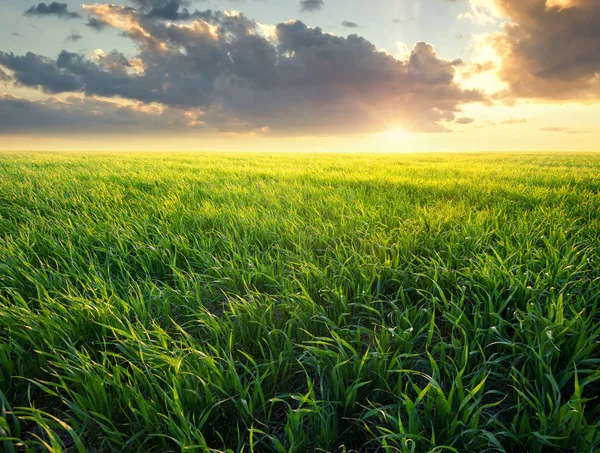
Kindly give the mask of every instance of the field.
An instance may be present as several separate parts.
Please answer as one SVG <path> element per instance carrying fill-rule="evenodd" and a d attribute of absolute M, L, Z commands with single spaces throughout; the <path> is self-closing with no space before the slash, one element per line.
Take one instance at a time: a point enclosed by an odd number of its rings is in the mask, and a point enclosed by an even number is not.
<path fill-rule="evenodd" d="M 0 153 L 0 451 L 131 452 L 600 452 L 600 154 L 530 154 L 328 155 Z"/>

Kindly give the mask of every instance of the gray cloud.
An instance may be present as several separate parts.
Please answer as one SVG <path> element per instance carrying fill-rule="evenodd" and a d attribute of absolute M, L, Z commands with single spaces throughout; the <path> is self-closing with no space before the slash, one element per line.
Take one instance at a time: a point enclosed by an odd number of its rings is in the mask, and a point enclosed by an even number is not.
<path fill-rule="evenodd" d="M 191 4 L 191 0 L 128 0 L 140 11 L 146 13 L 153 10 L 168 9 L 174 8 L 178 9 L 181 7 L 186 7 Z"/>
<path fill-rule="evenodd" d="M 513 97 L 551 99 L 582 99 L 587 100 L 598 99 L 600 92 L 600 38 L 600 2 L 596 0 L 573 0 L 562 6 L 548 6 L 546 0 L 495 0 L 496 5 L 504 16 L 509 17 L 511 21 L 503 25 L 503 31 L 494 35 L 490 41 L 493 46 L 502 59 L 499 75 L 510 87 L 510 93 Z"/>
<path fill-rule="evenodd" d="M 4 82 L 5 83 L 10 81 L 11 79 L 9 75 L 0 68 L 0 82 Z"/>
<path fill-rule="evenodd" d="M 459 124 L 464 125 L 472 124 L 475 120 L 471 118 L 465 117 L 461 117 L 456 120 L 455 123 Z"/>
<path fill-rule="evenodd" d="M 22 39 L 23 35 L 21 35 L 21 34 L 17 32 L 13 32 L 12 35 L 13 36 L 17 37 L 21 37 Z"/>
<path fill-rule="evenodd" d="M 482 101 L 483 97 L 478 91 L 462 89 L 455 79 L 456 70 L 463 62 L 440 59 L 432 45 L 423 42 L 417 43 L 406 60 L 398 60 L 359 36 L 337 37 L 297 21 L 266 28 L 242 15 L 208 11 L 197 13 L 200 18 L 189 24 L 168 23 L 148 16 L 148 12 L 120 6 L 95 4 L 85 7 L 90 16 L 109 26 L 117 28 L 135 43 L 138 53 L 129 57 L 117 51 L 98 53 L 94 60 L 63 50 L 55 60 L 31 53 L 21 56 L 0 52 L 0 65 L 12 71 L 16 83 L 54 93 L 79 92 L 91 97 L 120 98 L 149 105 L 160 104 L 165 110 L 192 113 L 206 128 L 225 131 L 253 131 L 267 128 L 275 134 L 295 135 L 308 133 L 318 135 L 341 132 L 372 132 L 401 127 L 407 131 L 428 132 L 447 131 L 440 123 L 454 120 L 461 104 Z"/>
<path fill-rule="evenodd" d="M 195 13 L 190 13 L 186 6 L 190 6 L 190 2 L 186 0 L 130 0 L 137 8 L 139 12 L 150 18 L 154 18 L 174 21 L 191 19 L 195 17 Z"/>
<path fill-rule="evenodd" d="M 68 42 L 76 42 L 80 41 L 83 37 L 82 35 L 76 32 L 73 32 L 65 38 L 65 41 Z"/>
<path fill-rule="evenodd" d="M 200 11 L 196 10 L 192 12 L 187 7 L 191 5 L 191 0 L 129 0 L 134 6 L 139 15 L 148 19 L 155 19 L 171 21 L 187 21 L 202 18 L 207 14 L 207 11 Z M 238 2 L 241 0 L 229 0 L 234 2 Z M 209 9 L 208 13 L 213 13 Z"/>
<path fill-rule="evenodd" d="M 343 21 L 342 24 L 343 27 L 348 28 L 359 28 L 359 26 L 357 23 L 349 21 Z"/>
<path fill-rule="evenodd" d="M 82 83 L 74 75 L 61 70 L 57 66 L 55 62 L 47 58 L 29 52 L 24 56 L 17 56 L 12 53 L 7 53 L 0 51 L 0 65 L 15 72 L 14 80 L 21 85 L 35 88 L 39 88 L 48 93 L 57 93 L 79 91 L 82 87 Z"/>
<path fill-rule="evenodd" d="M 55 16 L 60 18 L 69 19 L 79 18 L 81 17 L 78 13 L 69 11 L 67 3 L 52 2 L 47 4 L 43 2 L 36 5 L 32 6 L 23 13 L 27 16 Z"/>
<path fill-rule="evenodd" d="M 469 79 L 479 74 L 486 73 L 484 72 L 492 71 L 497 68 L 496 62 L 491 61 L 488 61 L 480 63 L 472 63 L 464 67 L 462 71 L 462 75 L 464 79 Z"/>
<path fill-rule="evenodd" d="M 324 5 L 324 0 L 301 0 L 300 5 L 301 12 L 302 11 L 316 11 L 322 9 Z"/>
<path fill-rule="evenodd" d="M 392 19 L 392 23 L 397 24 L 403 24 L 414 21 L 415 19 L 415 17 L 411 17 L 406 19 L 396 18 Z"/>
<path fill-rule="evenodd" d="M 32 101 L 9 95 L 0 95 L 0 117 L 4 119 L 0 124 L 0 134 L 36 133 L 53 134 L 71 134 L 108 132 L 112 134 L 127 133 L 133 129 L 147 131 L 183 131 L 195 128 L 203 128 L 201 124 L 197 126 L 192 125 L 195 119 L 186 112 L 175 109 L 163 109 L 157 106 L 147 106 L 139 104 L 126 105 L 92 98 L 86 98 L 68 97 L 65 101 L 53 98 L 43 101 Z"/>
<path fill-rule="evenodd" d="M 87 22 L 86 25 L 91 28 L 97 31 L 101 31 L 107 28 L 108 24 L 99 19 L 95 17 L 90 17 Z"/>

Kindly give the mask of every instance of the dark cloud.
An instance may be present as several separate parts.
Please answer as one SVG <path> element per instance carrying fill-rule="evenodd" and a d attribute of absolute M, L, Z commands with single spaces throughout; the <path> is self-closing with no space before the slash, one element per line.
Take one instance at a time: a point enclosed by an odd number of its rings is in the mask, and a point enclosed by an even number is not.
<path fill-rule="evenodd" d="M 32 28 L 39 32 L 43 34 L 44 32 L 38 27 L 31 23 L 27 24 Z"/>
<path fill-rule="evenodd" d="M 191 2 L 188 0 L 129 0 L 138 10 L 145 13 L 153 10 L 168 9 L 172 8 L 177 7 L 176 9 L 189 6 Z"/>
<path fill-rule="evenodd" d="M 472 124 L 475 120 L 471 118 L 465 117 L 461 117 L 456 120 L 455 123 L 459 124 L 464 125 Z"/>
<path fill-rule="evenodd" d="M 12 36 L 19 37 L 23 38 L 22 37 L 24 36 L 19 33 L 15 32 L 14 33 L 13 31 Z"/>
<path fill-rule="evenodd" d="M 0 121 L 0 134 L 35 133 L 54 134 L 75 134 L 109 132 L 113 134 L 126 133 L 132 130 L 157 132 L 161 131 L 186 130 L 203 127 L 201 123 L 195 124 L 195 117 L 187 112 L 175 109 L 166 109 L 153 105 L 132 104 L 124 105 L 119 103 L 90 98 L 69 97 L 65 101 L 53 98 L 43 101 L 32 101 L 9 95 L 0 95 L 0 117 L 4 120 Z"/>
<path fill-rule="evenodd" d="M 400 61 L 359 36 L 338 37 L 307 26 L 300 21 L 282 23 L 274 27 L 262 26 L 241 14 L 206 11 L 197 14 L 200 18 L 188 24 L 168 23 L 148 16 L 147 12 L 121 6 L 96 4 L 84 7 L 91 17 L 119 30 L 134 42 L 138 51 L 135 56 L 126 56 L 119 52 L 97 53 L 93 60 L 63 50 L 55 61 L 29 52 L 25 57 L 0 52 L 0 65 L 12 71 L 16 83 L 52 92 L 80 92 L 90 96 L 125 99 L 176 111 L 192 112 L 207 129 L 227 131 L 253 131 L 267 128 L 274 133 L 290 135 L 307 133 L 318 135 L 341 132 L 372 132 L 401 127 L 408 131 L 446 132 L 441 123 L 455 120 L 461 104 L 482 101 L 483 97 L 478 91 L 462 89 L 454 75 L 463 62 L 440 59 L 432 45 L 423 42 L 417 43 L 407 59 Z"/>
<path fill-rule="evenodd" d="M 47 4 L 43 2 L 36 5 L 32 6 L 23 13 L 27 16 L 54 16 L 66 19 L 72 19 L 81 17 L 78 13 L 69 11 L 67 3 L 63 3 L 53 2 Z"/>
<path fill-rule="evenodd" d="M 306 11 L 310 12 L 315 11 L 322 9 L 324 5 L 324 1 L 322 0 L 301 0 L 300 5 L 301 12 L 302 11 Z"/>
<path fill-rule="evenodd" d="M 86 25 L 91 28 L 97 31 L 101 31 L 107 28 L 108 24 L 99 19 L 95 17 L 90 17 Z"/>
<path fill-rule="evenodd" d="M 359 28 L 359 26 L 357 23 L 349 21 L 343 21 L 342 24 L 343 27 L 348 28 Z"/>
<path fill-rule="evenodd" d="M 80 84 L 79 89 L 74 91 L 82 91 L 91 96 L 120 97 L 131 99 L 148 103 L 157 102 L 168 104 L 168 94 L 160 90 L 159 84 L 165 83 L 164 73 L 160 80 L 156 80 L 154 74 L 150 74 L 146 77 L 137 75 L 131 72 L 132 65 L 124 55 L 116 51 L 106 54 L 98 54 L 96 61 L 90 61 L 78 54 L 62 51 L 55 63 L 59 71 L 72 75 Z M 172 102 L 171 105 L 185 105 L 181 102 Z M 186 104 L 192 108 L 193 103 Z"/>
<path fill-rule="evenodd" d="M 83 37 L 82 35 L 76 32 L 73 32 L 65 38 L 65 41 L 68 42 L 76 42 L 80 41 Z"/>
<path fill-rule="evenodd" d="M 190 12 L 187 7 L 192 3 L 188 0 L 130 0 L 140 14 L 148 18 L 155 19 L 159 19 L 173 21 L 186 21 L 202 17 L 202 12 L 198 11 Z"/>
<path fill-rule="evenodd" d="M 24 56 L 17 56 L 12 53 L 7 53 L 0 51 L 0 65 L 14 72 L 14 80 L 21 85 L 35 88 L 39 88 L 48 93 L 57 93 L 79 91 L 82 87 L 82 83 L 73 74 L 63 71 L 57 67 L 56 62 L 41 56 L 29 52 Z"/>
<path fill-rule="evenodd" d="M 5 83 L 10 81 L 11 79 L 9 75 L 0 68 L 0 82 L 1 82 Z"/>
<path fill-rule="evenodd" d="M 167 2 L 159 2 L 165 4 L 158 5 L 152 8 L 147 11 L 147 16 L 152 18 L 156 18 L 174 21 L 179 20 L 188 20 L 194 18 L 194 14 L 190 13 L 187 8 L 182 8 L 182 3 L 176 0 L 172 0 Z"/>
<path fill-rule="evenodd" d="M 496 5 L 502 15 L 510 18 L 509 22 L 503 25 L 503 31 L 492 36 L 490 42 L 502 59 L 499 75 L 509 86 L 511 95 L 518 98 L 563 99 L 597 99 L 600 95 L 600 28 L 600 0 L 575 0 L 556 2 L 541 0 L 495 0 Z"/>

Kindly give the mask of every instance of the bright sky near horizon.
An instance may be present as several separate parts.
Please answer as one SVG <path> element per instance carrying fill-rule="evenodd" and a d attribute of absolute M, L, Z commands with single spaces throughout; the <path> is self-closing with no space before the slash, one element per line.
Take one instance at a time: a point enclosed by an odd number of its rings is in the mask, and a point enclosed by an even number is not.
<path fill-rule="evenodd" d="M 600 1 L 594 0 L 118 0 L 113 3 L 72 1 L 36 3 L 19 0 L 0 0 L 0 149 L 336 151 L 367 152 L 510 150 L 600 150 Z"/>

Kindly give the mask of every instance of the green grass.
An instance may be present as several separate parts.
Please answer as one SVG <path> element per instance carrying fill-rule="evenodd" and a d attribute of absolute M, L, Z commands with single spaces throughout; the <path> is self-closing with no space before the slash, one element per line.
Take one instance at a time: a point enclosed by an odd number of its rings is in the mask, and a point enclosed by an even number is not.
<path fill-rule="evenodd" d="M 1 153 L 0 158 L 0 450 L 70 452 L 462 452 L 599 452 L 600 440 L 600 154 L 480 154 L 383 156 L 303 155 Z"/>

